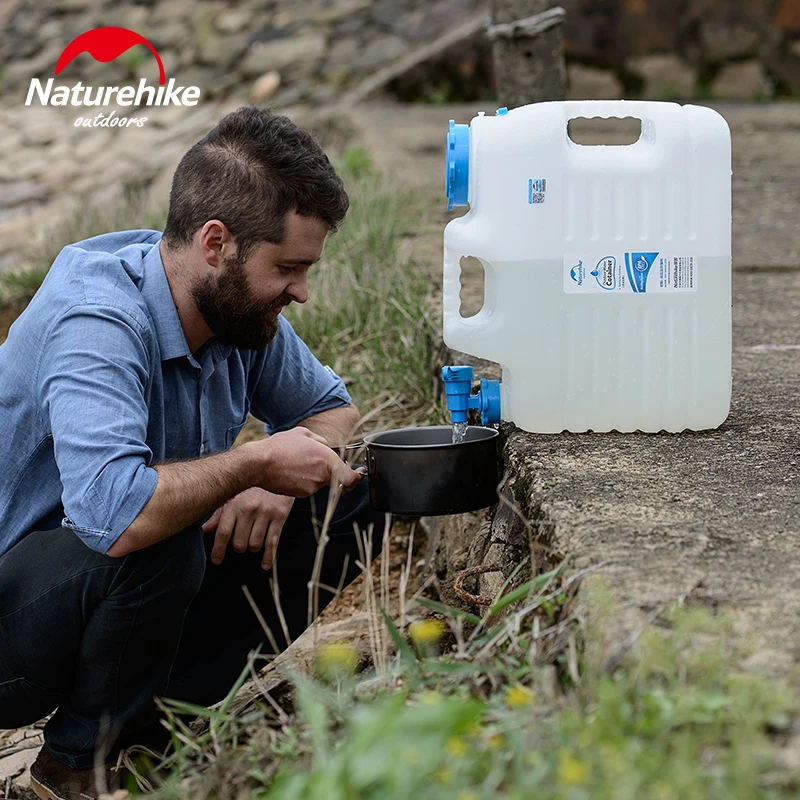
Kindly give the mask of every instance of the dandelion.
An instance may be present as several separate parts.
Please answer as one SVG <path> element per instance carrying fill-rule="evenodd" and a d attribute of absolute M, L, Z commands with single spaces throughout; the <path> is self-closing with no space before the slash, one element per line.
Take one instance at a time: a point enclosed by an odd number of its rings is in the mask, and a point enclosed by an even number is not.
<path fill-rule="evenodd" d="M 328 680 L 334 680 L 354 675 L 358 662 L 358 653 L 352 645 L 340 642 L 320 645 L 317 649 L 316 656 L 317 671 L 320 676 Z"/>
<path fill-rule="evenodd" d="M 589 770 L 588 766 L 577 759 L 571 750 L 562 750 L 559 754 L 557 771 L 558 779 L 561 783 L 569 786 L 586 784 L 589 776 Z"/>
<path fill-rule="evenodd" d="M 507 706 L 512 709 L 527 707 L 533 704 L 535 697 L 534 691 L 520 684 L 516 684 L 506 689 L 505 700 Z"/>
<path fill-rule="evenodd" d="M 440 767 L 436 772 L 435 775 L 436 780 L 441 784 L 448 784 L 452 782 L 453 778 L 453 772 L 451 768 L 445 765 Z"/>
<path fill-rule="evenodd" d="M 445 624 L 440 620 L 431 618 L 414 622 L 410 626 L 409 630 L 412 639 L 418 646 L 438 643 L 445 631 Z"/>
<path fill-rule="evenodd" d="M 455 757 L 463 757 L 468 751 L 468 747 L 463 737 L 459 736 L 451 736 L 446 743 L 446 749 L 449 754 Z"/>
<path fill-rule="evenodd" d="M 504 743 L 503 736 L 499 734 L 495 733 L 495 734 L 490 735 L 487 741 L 487 747 L 491 750 L 496 750 L 501 749 Z"/>
<path fill-rule="evenodd" d="M 483 730 L 481 724 L 478 720 L 474 720 L 468 725 L 466 733 L 473 738 L 478 738 L 481 734 Z"/>
<path fill-rule="evenodd" d="M 419 694 L 419 702 L 424 705 L 433 706 L 437 706 L 441 704 L 443 700 L 442 696 L 439 692 L 432 690 L 425 690 Z"/>

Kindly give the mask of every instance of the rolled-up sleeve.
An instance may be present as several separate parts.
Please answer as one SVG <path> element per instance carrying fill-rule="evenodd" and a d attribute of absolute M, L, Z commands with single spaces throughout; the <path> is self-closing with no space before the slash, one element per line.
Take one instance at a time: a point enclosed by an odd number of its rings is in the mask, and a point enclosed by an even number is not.
<path fill-rule="evenodd" d="M 65 518 L 62 524 L 73 529 L 90 549 L 105 553 L 136 517 L 155 491 L 158 473 L 148 466 L 153 454 L 145 443 L 148 419 L 146 396 L 149 359 L 143 326 L 133 315 L 112 307 L 82 305 L 71 308 L 54 323 L 45 342 L 37 383 L 42 394 L 40 405 L 52 435 L 55 460 L 60 474 Z"/>
<path fill-rule="evenodd" d="M 334 408 L 348 405 L 353 402 L 341 378 L 329 367 L 323 366 L 284 318 L 280 316 L 278 333 L 268 348 L 257 356 L 248 381 L 252 415 L 265 422 L 265 432 L 271 433 L 291 428 L 310 416 Z"/>

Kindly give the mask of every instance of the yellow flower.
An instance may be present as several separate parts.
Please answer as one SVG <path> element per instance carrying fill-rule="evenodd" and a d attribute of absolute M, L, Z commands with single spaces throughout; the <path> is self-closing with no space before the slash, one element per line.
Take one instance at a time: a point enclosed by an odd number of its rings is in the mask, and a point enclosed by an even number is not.
<path fill-rule="evenodd" d="M 582 785 L 588 782 L 589 775 L 589 769 L 587 765 L 579 761 L 571 750 L 562 750 L 559 754 L 557 773 L 559 782 L 568 785 Z"/>
<path fill-rule="evenodd" d="M 333 679 L 353 675 L 358 663 L 358 653 L 352 645 L 341 642 L 333 642 L 318 646 L 316 653 L 316 661 L 319 674 L 324 678 Z"/>
<path fill-rule="evenodd" d="M 447 784 L 451 782 L 453 777 L 453 771 L 447 766 L 442 766 L 436 771 L 435 776 L 437 781 L 442 784 Z"/>
<path fill-rule="evenodd" d="M 445 625 L 441 620 L 433 619 L 427 619 L 418 621 L 412 623 L 409 628 L 411 637 L 417 645 L 433 644 L 438 642 L 441 638 L 445 631 Z"/>
<path fill-rule="evenodd" d="M 467 754 L 468 748 L 464 738 L 460 736 L 451 736 L 446 743 L 446 749 L 449 754 L 459 758 Z"/>
<path fill-rule="evenodd" d="M 499 749 L 503 746 L 504 742 L 502 735 L 495 733 L 490 736 L 487 741 L 487 747 L 491 750 L 495 750 Z"/>
<path fill-rule="evenodd" d="M 526 707 L 532 705 L 536 696 L 532 690 L 520 684 L 515 685 L 507 688 L 505 696 L 505 702 L 508 707 L 513 709 Z"/>
<path fill-rule="evenodd" d="M 475 720 L 468 725 L 466 733 L 470 736 L 476 738 L 480 736 L 483 730 L 480 721 Z"/>
<path fill-rule="evenodd" d="M 442 704 L 443 698 L 439 692 L 432 690 L 427 690 L 420 693 L 419 698 L 419 702 L 424 705 L 435 706 Z"/>

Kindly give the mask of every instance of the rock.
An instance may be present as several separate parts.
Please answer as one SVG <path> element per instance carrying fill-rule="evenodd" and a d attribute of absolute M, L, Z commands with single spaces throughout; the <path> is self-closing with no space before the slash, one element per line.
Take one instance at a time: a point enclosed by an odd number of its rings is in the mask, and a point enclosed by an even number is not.
<path fill-rule="evenodd" d="M 287 73 L 310 73 L 324 54 L 326 46 L 326 36 L 316 33 L 310 33 L 295 37 L 263 42 L 253 42 L 238 67 L 246 78 L 254 78 L 272 70 L 277 70 L 283 75 Z"/>
<path fill-rule="evenodd" d="M 214 67 L 218 69 L 226 69 L 239 60 L 244 53 L 247 45 L 247 33 L 237 35 L 223 36 L 216 35 L 207 37 L 197 46 L 197 60 L 199 64 Z"/>
<path fill-rule="evenodd" d="M 768 63 L 771 74 L 778 78 L 793 95 L 800 95 L 800 53 L 793 50 L 784 54 L 780 54 L 771 58 Z"/>
<path fill-rule="evenodd" d="M 274 21 L 282 26 L 287 26 L 302 23 L 328 24 L 338 22 L 367 9 L 372 6 L 372 0 L 305 0 L 305 2 L 298 2 L 287 8 L 281 10 Z"/>
<path fill-rule="evenodd" d="M 408 48 L 408 44 L 398 36 L 391 34 L 385 34 L 374 39 L 352 60 L 351 67 L 352 71 L 364 73 L 385 65 L 404 54 Z"/>
<path fill-rule="evenodd" d="M 700 43 L 703 62 L 713 64 L 719 64 L 735 59 L 749 58 L 757 55 L 761 38 L 760 32 L 757 27 L 744 21 L 730 21 L 713 17 L 702 22 L 700 29 Z"/>
<path fill-rule="evenodd" d="M 21 83 L 27 84 L 32 77 L 47 78 L 52 76 L 57 61 L 63 48 L 62 42 L 53 41 L 46 46 L 36 55 L 30 58 L 21 60 L 12 60 L 5 68 L 3 72 L 3 79 L 6 86 L 17 85 Z"/>
<path fill-rule="evenodd" d="M 571 64 L 567 66 L 569 99 L 580 100 L 621 99 L 623 95 L 622 85 L 614 72 L 586 66 L 579 64 Z"/>
<path fill-rule="evenodd" d="M 48 196 L 48 191 L 46 187 L 40 183 L 28 180 L 18 182 L 9 184 L 0 184 L 0 208 L 10 208 L 27 202 L 44 200 Z"/>
<path fill-rule="evenodd" d="M 252 22 L 253 18 L 253 14 L 252 10 L 244 8 L 228 9 L 221 13 L 215 18 L 214 23 L 217 30 L 225 34 L 235 34 L 244 31 Z"/>
<path fill-rule="evenodd" d="M 724 66 L 717 75 L 711 86 L 711 94 L 716 99 L 748 101 L 759 100 L 771 97 L 773 89 L 763 65 L 757 60 L 733 63 Z"/>
<path fill-rule="evenodd" d="M 605 0 L 601 3 L 596 0 L 563 0 L 559 3 L 568 12 L 563 27 L 566 54 L 568 59 L 575 59 L 599 65 L 620 66 L 627 60 L 656 52 L 670 52 L 674 50 L 679 34 L 680 14 L 676 13 L 675 0 L 647 0 L 643 2 L 633 2 L 629 0 Z"/>
<path fill-rule="evenodd" d="M 360 39 L 355 37 L 348 37 L 335 40 L 329 50 L 325 71 L 327 72 L 342 69 L 348 73 L 357 55 L 362 48 L 362 44 Z"/>
<path fill-rule="evenodd" d="M 150 39 L 161 55 L 162 49 L 177 47 L 185 41 L 186 37 L 186 29 L 184 24 L 174 21 L 170 21 L 158 26 L 157 30 L 154 31 Z"/>
<path fill-rule="evenodd" d="M 772 22 L 777 27 L 784 30 L 796 32 L 800 32 L 800 4 L 795 0 L 781 0 L 778 5 L 775 11 Z"/>
<path fill-rule="evenodd" d="M 400 24 L 392 25 L 391 31 L 415 42 L 428 40 L 445 33 L 447 29 L 457 26 L 481 4 L 472 0 L 455 4 L 446 0 L 438 0 L 413 11 L 400 20 Z"/>
<path fill-rule="evenodd" d="M 643 95 L 645 99 L 658 100 L 669 100 L 690 99 L 695 95 L 696 81 L 695 71 L 676 55 L 664 55 L 644 56 L 630 63 L 630 69 L 644 80 L 644 86 Z"/>
<path fill-rule="evenodd" d="M 250 98 L 254 104 L 264 104 L 273 96 L 279 87 L 281 82 L 280 73 L 275 70 L 266 73 L 256 80 L 251 89 Z"/>

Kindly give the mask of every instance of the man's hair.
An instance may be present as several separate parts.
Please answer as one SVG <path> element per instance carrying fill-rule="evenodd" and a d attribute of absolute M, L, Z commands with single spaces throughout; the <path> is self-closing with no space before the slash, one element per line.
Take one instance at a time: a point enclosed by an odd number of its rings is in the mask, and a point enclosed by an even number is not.
<path fill-rule="evenodd" d="M 247 258 L 262 242 L 281 244 L 285 237 L 286 218 L 290 211 L 320 219 L 334 232 L 349 208 L 349 200 L 341 180 L 318 143 L 311 134 L 299 128 L 286 117 L 273 114 L 268 109 L 248 106 L 228 114 L 183 156 L 173 176 L 168 213 L 163 238 L 169 247 L 179 249 L 190 244 L 195 232 L 211 219 L 221 220 L 236 240 L 238 257 Z"/>

